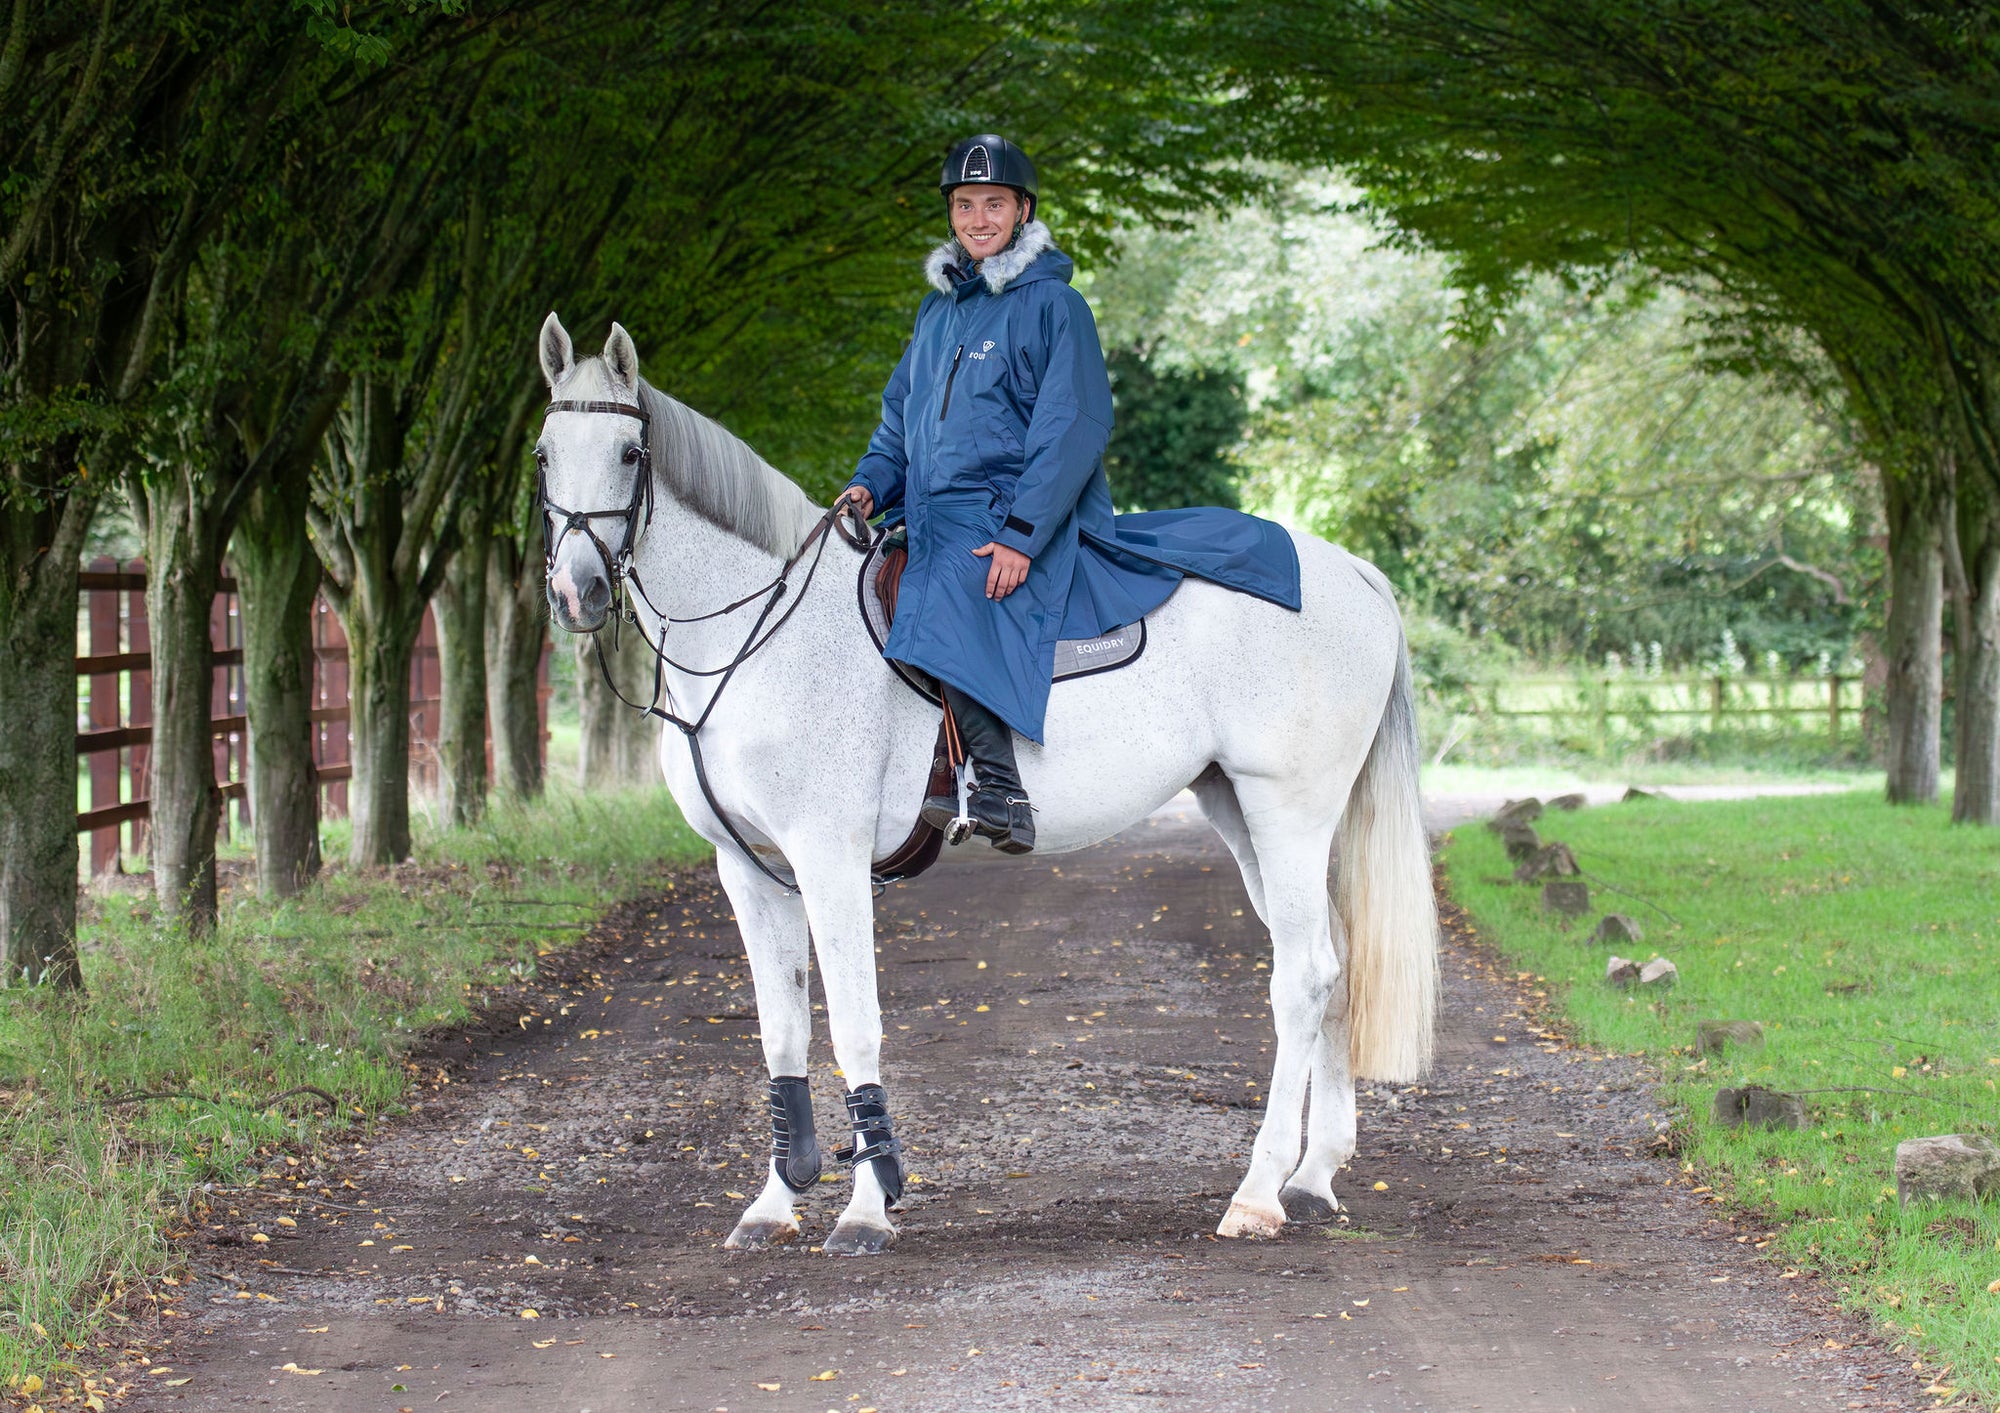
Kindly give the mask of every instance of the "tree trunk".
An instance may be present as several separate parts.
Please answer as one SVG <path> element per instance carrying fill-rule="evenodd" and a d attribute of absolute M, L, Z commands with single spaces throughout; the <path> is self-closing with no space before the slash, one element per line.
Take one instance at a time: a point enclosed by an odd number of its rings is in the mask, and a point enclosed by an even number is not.
<path fill-rule="evenodd" d="M 655 752 L 659 737 L 659 722 L 619 702 L 607 687 L 595 653 L 598 640 L 602 642 L 606 666 L 626 699 L 643 705 L 652 699 L 655 660 L 642 638 L 627 625 L 615 650 L 609 625 L 597 635 L 578 636 L 575 647 L 582 720 L 579 778 L 584 787 L 595 789 L 621 789 L 660 782 Z"/>
<path fill-rule="evenodd" d="M 518 545 L 509 534 L 495 537 L 488 559 L 488 614 L 486 624 L 488 715 L 492 731 L 496 784 L 502 792 L 519 799 L 539 798 L 544 786 L 544 764 L 539 703 L 539 670 L 546 638 L 546 601 L 542 585 L 541 537 L 538 529 L 530 532 L 527 546 Z"/>
<path fill-rule="evenodd" d="M 351 834 L 349 864 L 356 868 L 384 866 L 408 859 L 412 844 L 409 803 L 410 746 L 409 741 L 410 662 L 422 615 L 385 614 L 378 622 L 350 612 L 342 620 L 349 642 L 350 719 L 353 763 L 349 791 Z"/>
<path fill-rule="evenodd" d="M 1897 805 L 1935 802 L 1938 793 L 1942 686 L 1942 560 L 1939 518 L 1933 499 L 1898 475 L 1884 475 L 1884 489 L 1890 563 L 1891 597 L 1885 630 L 1884 650 L 1887 663 L 1887 800 Z"/>
<path fill-rule="evenodd" d="M 2000 823 L 2000 506 L 1988 492 L 1961 493 L 1945 547 L 1945 563 L 1954 603 L 1955 779 L 1951 814 L 1955 823 L 1990 825 Z"/>
<path fill-rule="evenodd" d="M 58 517 L 9 509 L 5 523 L 6 582 L 0 584 L 0 760 L 0 972 L 0 985 L 41 984 L 80 990 L 83 985 L 75 939 L 79 860 L 74 803 L 77 791 L 75 658 L 78 602 L 78 551 L 91 514 L 90 498 L 72 495 Z"/>
<path fill-rule="evenodd" d="M 319 873 L 322 865 L 318 779 L 314 762 L 312 612 L 321 569 L 307 534 L 306 509 L 308 486 L 302 467 L 296 475 L 284 471 L 250 495 L 232 546 L 243 621 L 246 711 L 249 722 L 250 794 L 260 896 L 268 900 L 292 896 Z"/>
<path fill-rule="evenodd" d="M 147 487 L 147 605 L 152 658 L 152 726 L 148 830 L 156 896 L 167 917 L 182 921 L 197 934 L 213 931 L 217 914 L 215 855 L 222 800 L 215 777 L 211 715 L 213 668 L 211 621 L 220 559 L 204 498 L 187 477 L 177 475 Z"/>
<path fill-rule="evenodd" d="M 488 684 L 486 546 L 484 540 L 465 545 L 450 561 L 433 605 L 438 641 L 441 703 L 439 727 L 440 784 L 449 823 L 457 828 L 476 823 L 483 814 L 488 786 L 486 747 Z"/>

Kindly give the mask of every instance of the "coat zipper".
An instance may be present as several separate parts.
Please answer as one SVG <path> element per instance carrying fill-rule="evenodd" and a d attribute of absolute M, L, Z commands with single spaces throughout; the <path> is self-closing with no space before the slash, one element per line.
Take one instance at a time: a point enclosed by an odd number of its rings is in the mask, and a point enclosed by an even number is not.
<path fill-rule="evenodd" d="M 952 388 L 964 350 L 964 345 L 960 344 L 956 349 L 952 366 L 948 375 L 940 410 L 939 420 L 943 421 L 948 410 Z"/>

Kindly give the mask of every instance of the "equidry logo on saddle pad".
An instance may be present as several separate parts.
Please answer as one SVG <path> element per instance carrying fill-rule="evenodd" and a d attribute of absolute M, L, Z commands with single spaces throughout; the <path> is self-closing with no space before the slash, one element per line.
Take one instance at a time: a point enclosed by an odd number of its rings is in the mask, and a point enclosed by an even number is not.
<path fill-rule="evenodd" d="M 980 349 L 971 351 L 968 355 L 969 359 L 984 360 L 990 352 L 996 345 L 996 341 L 984 341 Z"/>

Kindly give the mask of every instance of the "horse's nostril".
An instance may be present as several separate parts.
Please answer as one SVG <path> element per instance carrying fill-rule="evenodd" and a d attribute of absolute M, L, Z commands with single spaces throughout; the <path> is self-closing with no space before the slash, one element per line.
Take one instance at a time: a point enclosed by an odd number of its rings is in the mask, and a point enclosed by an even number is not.
<path fill-rule="evenodd" d="M 610 586 L 604 578 L 594 577 L 583 585 L 580 596 L 581 605 L 587 614 L 594 616 L 600 614 L 609 607 L 611 596 Z"/>

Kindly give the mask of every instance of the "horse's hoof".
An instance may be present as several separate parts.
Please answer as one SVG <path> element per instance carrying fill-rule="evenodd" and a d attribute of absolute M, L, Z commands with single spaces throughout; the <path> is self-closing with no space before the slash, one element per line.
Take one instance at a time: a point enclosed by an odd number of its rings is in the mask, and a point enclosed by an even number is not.
<path fill-rule="evenodd" d="M 822 1249 L 825 1254 L 848 1256 L 859 1256 L 879 1254 L 894 1244 L 898 1235 L 894 1229 L 857 1222 L 841 1221 L 823 1244 Z"/>
<path fill-rule="evenodd" d="M 1276 1204 L 1258 1205 L 1239 1199 L 1233 1202 L 1217 1228 L 1217 1235 L 1226 1238 L 1252 1237 L 1273 1238 L 1279 1235 L 1286 1220 L 1284 1209 Z"/>
<path fill-rule="evenodd" d="M 1280 1194 L 1280 1202 L 1288 1222 L 1304 1224 L 1326 1224 L 1333 1221 L 1339 1209 L 1337 1199 L 1300 1188 L 1287 1186 Z"/>
<path fill-rule="evenodd" d="M 747 1219 L 739 1222 L 723 1245 L 728 1250 L 762 1250 L 791 1243 L 798 1238 L 801 1228 L 795 1223 Z"/>

